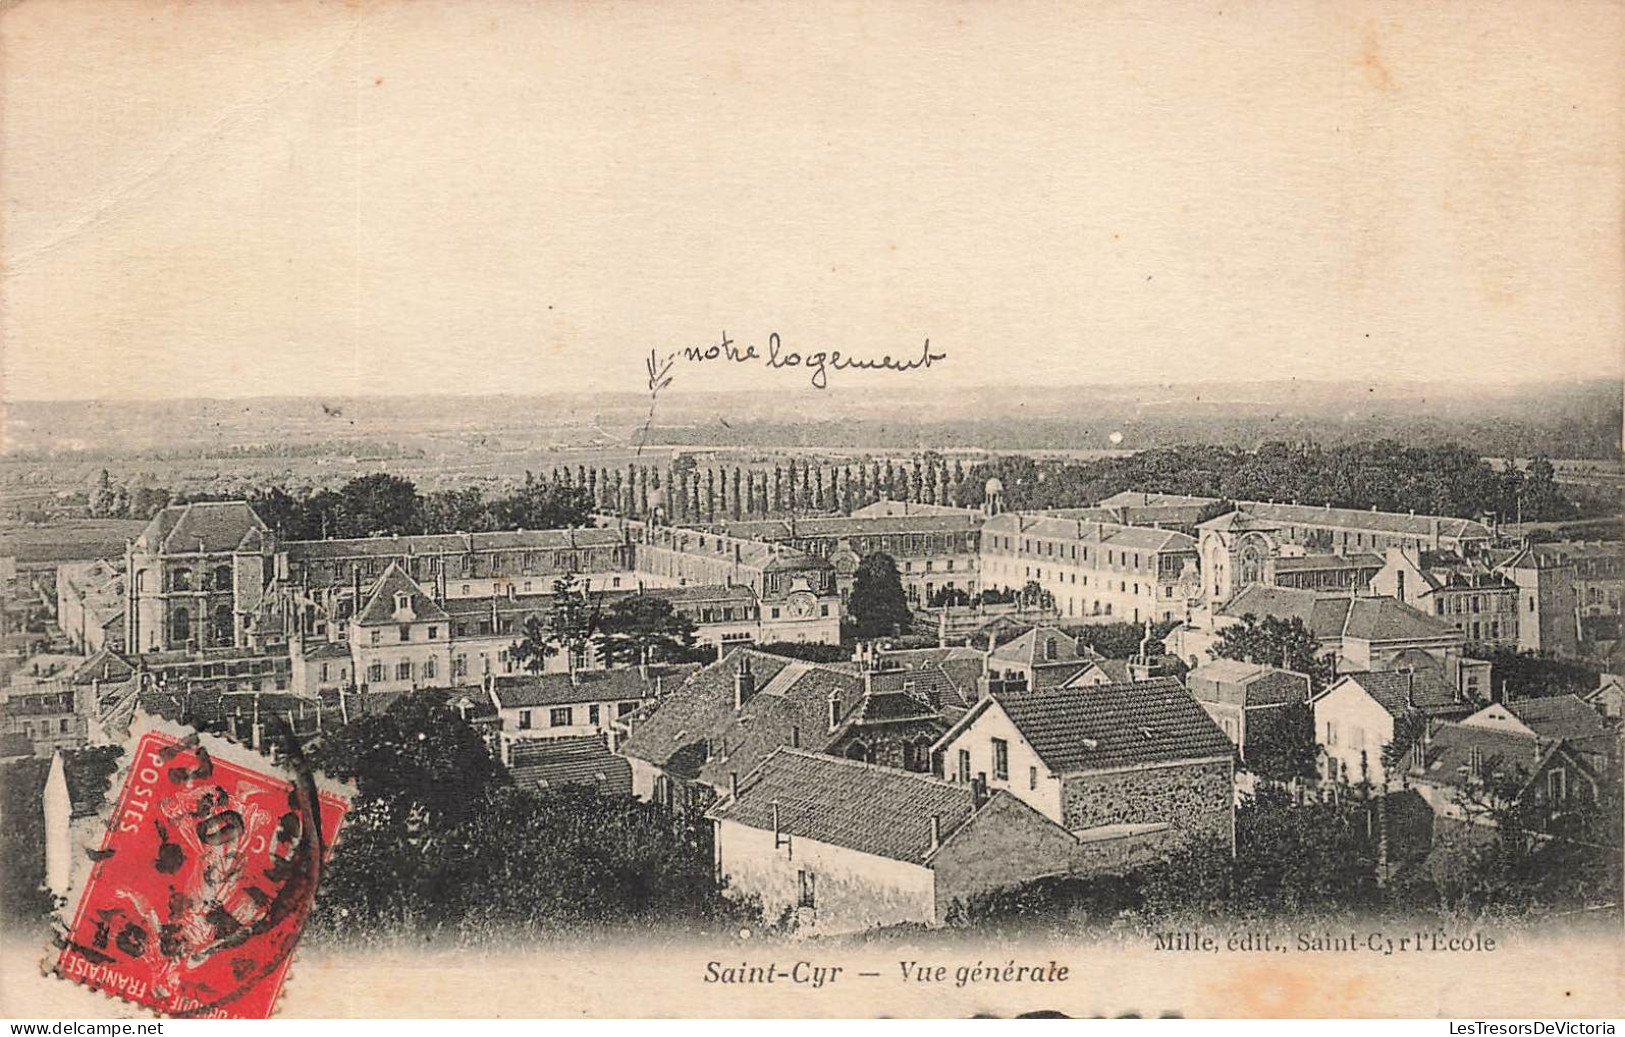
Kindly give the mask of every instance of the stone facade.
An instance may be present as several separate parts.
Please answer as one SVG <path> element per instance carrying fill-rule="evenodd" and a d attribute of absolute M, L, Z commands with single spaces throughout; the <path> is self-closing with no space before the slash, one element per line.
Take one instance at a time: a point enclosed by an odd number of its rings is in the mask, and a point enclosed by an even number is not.
<path fill-rule="evenodd" d="M 1168 823 L 1187 840 L 1211 837 L 1228 843 L 1233 840 L 1232 815 L 1232 762 L 1226 759 L 1065 775 L 1062 791 L 1063 826 L 1074 831 L 1106 825 Z"/>

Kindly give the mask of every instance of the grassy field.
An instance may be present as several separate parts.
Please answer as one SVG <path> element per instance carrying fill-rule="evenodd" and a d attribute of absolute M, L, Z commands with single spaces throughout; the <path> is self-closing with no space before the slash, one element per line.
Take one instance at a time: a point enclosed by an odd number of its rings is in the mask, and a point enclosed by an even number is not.
<path fill-rule="evenodd" d="M 14 525 L 0 527 L 0 555 L 15 556 L 20 564 L 34 564 L 80 560 L 100 557 L 119 558 L 123 556 L 126 539 L 137 537 L 146 525 L 146 521 L 119 519 L 74 518 L 55 521 L 48 525 L 38 527 Z"/>

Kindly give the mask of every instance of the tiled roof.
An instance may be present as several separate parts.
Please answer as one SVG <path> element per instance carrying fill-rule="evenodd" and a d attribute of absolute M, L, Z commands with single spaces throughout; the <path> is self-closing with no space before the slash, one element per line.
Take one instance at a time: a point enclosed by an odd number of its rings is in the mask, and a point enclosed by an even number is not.
<path fill-rule="evenodd" d="M 1303 589 L 1254 585 L 1245 588 L 1218 611 L 1221 616 L 1239 618 L 1251 614 L 1261 618 L 1269 616 L 1285 619 L 1299 618 L 1318 639 L 1350 638 L 1371 641 L 1461 639 L 1460 631 L 1391 597 L 1328 597 Z"/>
<path fill-rule="evenodd" d="M 1200 523 L 1198 528 L 1204 531 L 1226 532 L 1235 531 L 1268 531 L 1278 529 L 1280 524 L 1242 510 L 1232 511 Z"/>
<path fill-rule="evenodd" d="M 1308 554 L 1297 557 L 1278 557 L 1272 561 L 1277 572 L 1315 571 L 1356 568 L 1361 569 L 1381 569 L 1385 563 L 1385 559 L 1375 554 L 1358 553 L 1349 555 L 1327 554 Z"/>
<path fill-rule="evenodd" d="M 974 791 L 967 785 L 952 784 L 929 776 L 781 747 L 769 756 L 759 770 L 742 782 L 738 799 L 723 799 L 708 814 L 715 819 L 734 821 L 761 830 L 773 831 L 776 804 L 780 833 L 914 864 L 924 864 L 932 854 L 930 819 L 937 816 L 943 840 L 962 825 L 975 813 Z"/>
<path fill-rule="evenodd" d="M 0 734 L 0 757 L 30 756 L 34 753 L 31 739 L 21 731 Z"/>
<path fill-rule="evenodd" d="M 1457 714 L 1463 715 L 1471 711 L 1473 704 L 1463 702 L 1457 690 L 1434 668 L 1412 670 L 1350 673 L 1343 678 L 1363 689 L 1391 715 L 1397 717 L 1413 710 L 1433 716 Z"/>
<path fill-rule="evenodd" d="M 1310 682 L 1306 675 L 1272 667 L 1224 659 L 1204 664 L 1186 675 L 1187 686 L 1198 700 L 1253 708 L 1307 701 L 1310 693 Z"/>
<path fill-rule="evenodd" d="M 115 650 L 105 645 L 84 661 L 75 671 L 72 678 L 73 684 L 89 684 L 93 682 L 112 683 L 125 680 L 135 673 L 135 667 Z"/>
<path fill-rule="evenodd" d="M 266 533 L 267 527 L 246 501 L 201 502 L 164 507 L 154 516 L 136 542 L 138 546 L 158 554 L 204 553 L 224 553 L 250 546 L 251 534 Z"/>
<path fill-rule="evenodd" d="M 1425 640 L 1443 637 L 1460 637 L 1460 632 L 1455 628 L 1391 597 L 1360 597 L 1352 600 L 1343 631 L 1343 637 L 1370 641 Z"/>
<path fill-rule="evenodd" d="M 1058 774 L 1140 764 L 1230 756 L 1234 747 L 1189 692 L 1174 678 L 1157 678 L 1148 681 L 1064 689 L 1060 688 L 993 696 L 1036 753 Z"/>
<path fill-rule="evenodd" d="M 774 542 L 808 538 L 831 539 L 898 534 L 970 531 L 980 528 L 985 518 L 978 512 L 955 510 L 942 513 L 911 515 L 869 516 L 827 516 L 799 518 L 793 523 L 787 518 L 716 523 L 704 528 L 736 537 Z"/>
<path fill-rule="evenodd" d="M 304 660 L 345 659 L 350 658 L 350 647 L 344 643 L 325 641 L 306 644 L 302 652 Z"/>
<path fill-rule="evenodd" d="M 408 594 L 413 615 L 412 622 L 446 621 L 447 613 L 397 564 L 391 563 L 377 580 L 370 592 L 366 603 L 356 617 L 356 623 L 365 626 L 388 625 L 397 623 L 395 600 L 396 594 Z"/>
<path fill-rule="evenodd" d="M 646 595 L 665 599 L 676 605 L 715 602 L 754 602 L 757 596 L 749 586 L 738 584 L 706 584 L 674 587 L 648 588 L 644 591 Z"/>
<path fill-rule="evenodd" d="M 700 668 L 698 664 L 647 667 L 646 674 L 636 668 L 577 671 L 574 681 L 569 673 L 548 673 L 495 677 L 492 691 L 499 709 L 507 709 L 606 701 L 629 701 L 647 698 L 674 689 Z"/>
<path fill-rule="evenodd" d="M 1299 618 L 1318 639 L 1341 638 L 1351 599 L 1346 597 L 1325 597 L 1309 590 L 1259 585 L 1253 585 L 1245 588 L 1216 612 L 1220 616 L 1240 618 L 1250 614 L 1260 618 L 1271 616 L 1283 619 Z"/>
<path fill-rule="evenodd" d="M 1035 628 L 995 648 L 992 653 L 992 660 L 1030 666 L 1039 666 L 1088 661 L 1096 658 L 1096 654 L 1086 648 L 1080 652 L 1077 642 L 1058 628 L 1045 626 Z M 1054 653 L 1052 658 L 1047 647 L 1053 641 Z"/>
<path fill-rule="evenodd" d="M 1113 495 L 1098 502 L 1101 507 L 1143 506 L 1205 506 L 1219 502 L 1219 498 L 1199 496 L 1126 490 Z"/>
<path fill-rule="evenodd" d="M 539 550 L 614 546 L 624 542 L 624 534 L 612 528 L 568 528 L 559 529 L 457 534 L 437 534 L 322 540 L 290 541 L 283 544 L 292 560 L 330 559 L 363 556 L 401 557 L 432 554 L 448 554 L 513 550 Z"/>
<path fill-rule="evenodd" d="M 677 775 L 722 788 L 734 772 L 743 775 L 755 769 L 775 748 L 792 744 L 798 732 L 805 746 L 822 746 L 830 736 L 828 699 L 832 692 L 839 694 L 842 719 L 861 701 L 863 680 L 851 667 L 795 661 L 750 648 L 739 648 L 721 661 L 706 666 L 664 699 L 648 718 L 635 726 L 620 752 L 658 765 Z M 735 710 L 735 680 L 740 664 L 748 660 L 755 689 L 742 708 Z"/>
<path fill-rule="evenodd" d="M 1487 773 L 1511 776 L 1521 771 L 1527 776 L 1533 776 L 1548 753 L 1535 738 L 1515 732 L 1453 723 L 1443 723 L 1433 730 L 1426 744 L 1424 765 L 1418 768 L 1413 760 L 1409 769 L 1413 777 L 1433 783 L 1464 787 L 1469 784 L 1471 763 L 1476 749 L 1481 768 Z"/>
<path fill-rule="evenodd" d="M 511 743 L 509 771 L 516 785 L 524 788 L 547 789 L 579 784 L 595 788 L 603 795 L 631 795 L 633 790 L 631 766 L 625 759 L 610 752 L 600 736 L 585 736 L 568 738 L 524 740 Z"/>
<path fill-rule="evenodd" d="M 1238 506 L 1257 517 L 1280 525 L 1331 526 L 1415 537 L 1425 539 L 1430 538 L 1436 521 L 1441 537 L 1464 539 L 1490 539 L 1490 530 L 1476 521 L 1458 518 L 1288 504 L 1253 501 L 1236 501 Z"/>
<path fill-rule="evenodd" d="M 1175 531 L 1107 522 L 1091 522 L 1040 515 L 1007 512 L 988 520 L 983 527 L 985 533 L 1018 536 L 1026 535 L 1124 549 L 1160 552 L 1195 552 L 1197 542 L 1188 535 Z"/>
<path fill-rule="evenodd" d="M 1539 736 L 1547 739 L 1580 740 L 1608 735 L 1612 729 L 1596 710 L 1575 694 L 1548 697 L 1516 699 L 1504 703 L 1505 708 Z"/>

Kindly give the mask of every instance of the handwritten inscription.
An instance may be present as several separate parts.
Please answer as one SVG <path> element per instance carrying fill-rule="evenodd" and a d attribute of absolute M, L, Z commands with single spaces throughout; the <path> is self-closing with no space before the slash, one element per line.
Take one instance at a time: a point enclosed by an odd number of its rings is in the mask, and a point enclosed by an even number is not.
<path fill-rule="evenodd" d="M 755 344 L 739 345 L 724 332 L 718 341 L 705 346 L 693 346 L 664 353 L 651 349 L 647 362 L 648 387 L 652 397 L 672 383 L 675 368 L 680 364 L 732 363 L 740 365 L 757 364 L 772 370 L 797 369 L 807 371 L 811 386 L 820 390 L 828 388 L 830 371 L 889 371 L 901 373 L 930 367 L 948 358 L 946 352 L 933 352 L 927 337 L 917 355 L 902 356 L 858 357 L 844 354 L 839 350 L 802 351 L 786 346 L 777 331 L 769 335 L 765 353 L 758 350 Z"/>

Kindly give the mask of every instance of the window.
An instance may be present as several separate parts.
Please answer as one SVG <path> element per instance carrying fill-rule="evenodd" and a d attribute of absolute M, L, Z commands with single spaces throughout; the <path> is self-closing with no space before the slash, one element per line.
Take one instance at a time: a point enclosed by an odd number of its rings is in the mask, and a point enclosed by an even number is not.
<path fill-rule="evenodd" d="M 423 662 L 422 675 L 426 680 L 436 678 L 437 674 L 437 664 L 435 659 L 431 657 Z"/>
<path fill-rule="evenodd" d="M 1329 746 L 1335 746 L 1338 744 L 1337 739 L 1337 730 L 1335 722 L 1327 720 L 1325 730 L 1325 743 Z"/>
<path fill-rule="evenodd" d="M 1029 788 L 1034 790 L 1037 788 L 1038 780 L 1038 774 L 1036 766 L 1029 768 Z"/>
<path fill-rule="evenodd" d="M 1357 726 L 1352 729 L 1350 744 L 1352 748 L 1362 750 L 1366 748 L 1365 731 L 1363 727 Z"/>
<path fill-rule="evenodd" d="M 329 664 L 323 662 L 320 667 L 320 680 L 325 683 L 329 678 Z"/>
<path fill-rule="evenodd" d="M 69 730 L 70 722 L 69 718 L 63 718 L 59 720 L 59 733 L 67 733 Z"/>
<path fill-rule="evenodd" d="M 776 619 L 780 618 L 780 608 L 775 606 L 770 609 L 770 616 L 772 619 Z"/>
<path fill-rule="evenodd" d="M 381 635 L 381 631 L 375 629 L 370 631 L 369 643 L 375 646 L 380 643 Z"/>
<path fill-rule="evenodd" d="M 550 709 L 550 727 L 564 727 L 573 725 L 573 709 L 567 706 Z"/>
<path fill-rule="evenodd" d="M 1548 772 L 1548 792 L 1549 800 L 1553 802 L 1560 802 L 1567 799 L 1566 770 L 1562 767 L 1557 767 Z"/>
<path fill-rule="evenodd" d="M 397 664 L 396 671 L 396 680 L 406 681 L 410 680 L 412 676 L 412 664 L 410 660 L 402 660 Z"/>
<path fill-rule="evenodd" d="M 616 711 L 617 717 L 624 717 L 633 711 L 636 707 L 636 703 L 630 702 L 622 702 L 617 704 Z"/>
<path fill-rule="evenodd" d="M 461 655 L 452 660 L 452 668 L 451 672 L 453 677 L 466 677 L 468 672 L 467 661 L 467 657 Z"/>
<path fill-rule="evenodd" d="M 532 711 L 528 709 L 519 711 L 518 727 L 522 730 L 532 729 Z"/>
<path fill-rule="evenodd" d="M 971 757 L 968 750 L 960 749 L 957 754 L 958 780 L 962 783 L 969 784 L 971 779 Z"/>
<path fill-rule="evenodd" d="M 798 907 L 808 909 L 816 909 L 815 875 L 811 872 L 802 869 L 799 873 L 799 884 Z"/>
<path fill-rule="evenodd" d="M 461 593 L 464 595 L 468 595 L 470 592 L 470 585 L 465 583 L 461 587 Z"/>
<path fill-rule="evenodd" d="M 1009 776 L 1008 744 L 1006 740 L 996 738 L 991 740 L 993 759 L 994 778 L 998 780 L 1008 781 Z"/>
<path fill-rule="evenodd" d="M 432 625 L 428 627 L 428 640 L 434 640 L 438 639 L 438 627 Z"/>
<path fill-rule="evenodd" d="M 588 720 L 589 724 L 596 725 L 600 722 L 600 705 L 589 705 L 589 716 Z"/>
<path fill-rule="evenodd" d="M 820 605 L 820 613 L 821 617 L 829 617 L 829 605 L 826 603 Z"/>
<path fill-rule="evenodd" d="M 376 662 L 370 665 L 368 669 L 368 678 L 369 682 L 380 682 L 384 679 L 383 674 L 383 664 Z"/>
<path fill-rule="evenodd" d="M 399 628 L 399 638 L 400 642 L 405 643 L 411 641 L 411 627 L 408 625 L 401 625 Z"/>

